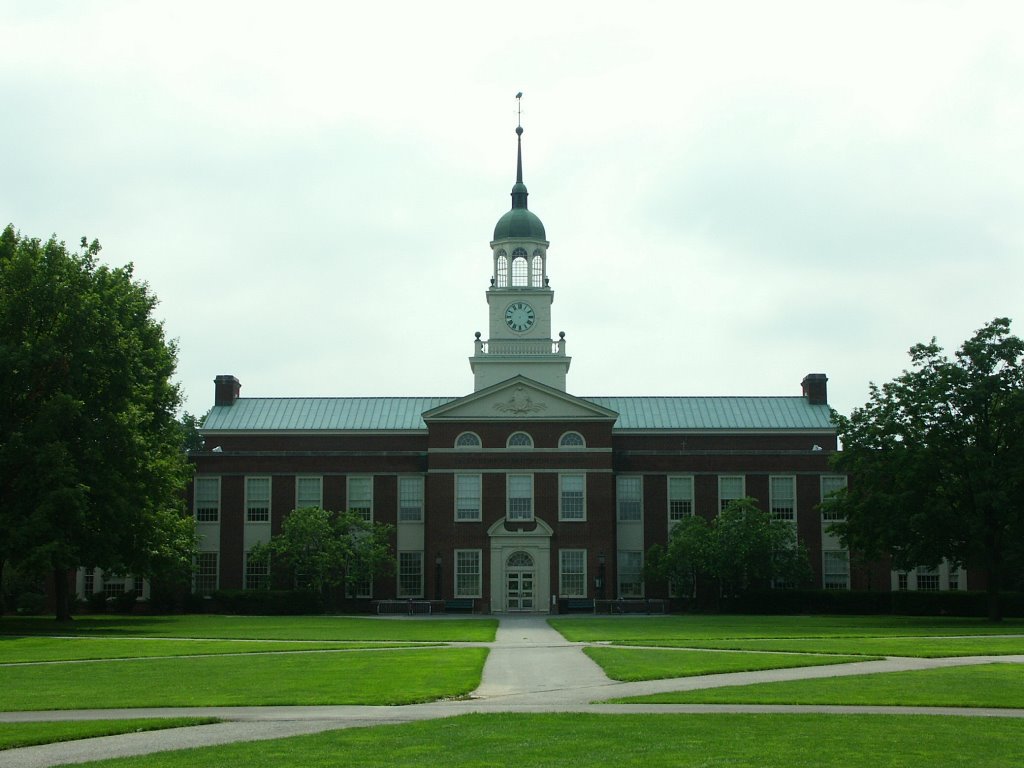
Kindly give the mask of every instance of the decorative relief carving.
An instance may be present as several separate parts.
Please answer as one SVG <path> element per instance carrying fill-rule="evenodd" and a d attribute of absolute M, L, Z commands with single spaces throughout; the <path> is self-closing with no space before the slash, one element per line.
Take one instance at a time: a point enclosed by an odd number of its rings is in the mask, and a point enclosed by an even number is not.
<path fill-rule="evenodd" d="M 529 391 L 522 385 L 518 385 L 513 392 L 511 398 L 504 402 L 499 402 L 494 404 L 494 409 L 500 412 L 515 415 L 524 415 L 538 413 L 547 409 L 547 404 L 540 402 L 534 402 L 530 396 Z"/>

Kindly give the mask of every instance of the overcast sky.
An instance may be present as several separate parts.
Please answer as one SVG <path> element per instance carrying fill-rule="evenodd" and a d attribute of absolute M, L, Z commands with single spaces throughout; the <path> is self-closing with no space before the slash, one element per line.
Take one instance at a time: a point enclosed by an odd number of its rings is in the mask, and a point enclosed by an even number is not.
<path fill-rule="evenodd" d="M 564 330 L 572 360 L 567 389 L 577 395 L 797 395 L 806 372 L 827 373 L 831 405 L 846 414 L 867 399 L 869 381 L 888 381 L 907 365 L 906 349 L 935 335 L 950 350 L 995 316 L 1009 316 L 1024 330 L 1024 4 L 949 2 L 379 3 L 53 2 L 25 0 L 0 9 L 0 226 L 11 221 L 25 236 L 100 239 L 108 264 L 131 263 L 160 299 L 157 313 L 179 345 L 179 377 L 190 412 L 211 407 L 215 374 L 235 374 L 245 396 L 462 395 L 472 391 L 473 334 L 486 328 L 492 227 L 509 206 L 515 168 L 515 93 L 523 91 L 524 161 L 530 206 L 547 227 L 555 331 Z"/>

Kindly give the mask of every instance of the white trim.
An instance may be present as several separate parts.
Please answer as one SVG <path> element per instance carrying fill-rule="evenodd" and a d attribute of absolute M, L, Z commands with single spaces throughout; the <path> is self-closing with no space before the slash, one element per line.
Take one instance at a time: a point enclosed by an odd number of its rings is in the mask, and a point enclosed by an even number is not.
<path fill-rule="evenodd" d="M 558 520 L 561 522 L 587 522 L 587 472 L 569 472 L 560 472 L 558 476 Z M 577 477 L 582 479 L 582 505 L 581 516 L 567 517 L 564 510 L 564 495 L 565 491 L 563 485 L 564 480 L 569 477 Z"/>
<path fill-rule="evenodd" d="M 586 597 L 588 593 L 588 569 L 587 556 L 588 550 L 584 548 L 566 548 L 564 549 L 559 549 L 558 568 L 558 595 L 561 597 Z M 582 567 L 582 591 L 569 593 L 563 589 L 564 585 L 564 577 L 566 574 L 564 558 L 566 554 L 580 555 Z M 579 575 L 576 571 L 572 575 Z"/>
<path fill-rule="evenodd" d="M 421 474 L 411 474 L 409 475 L 398 475 L 397 480 L 397 503 L 396 518 L 398 523 L 422 523 L 424 519 L 425 495 L 425 477 Z M 415 517 L 403 517 L 403 509 L 413 509 L 411 504 L 403 505 L 403 500 L 408 501 L 410 499 L 403 499 L 403 484 L 408 485 L 412 481 L 417 481 L 414 493 L 418 501 L 418 512 Z"/>
<path fill-rule="evenodd" d="M 220 521 L 222 502 L 221 475 L 198 475 L 194 477 L 193 490 L 193 516 L 197 524 L 218 524 Z M 199 489 L 201 484 L 206 484 L 211 482 L 216 484 L 216 517 L 213 519 L 199 519 L 200 499 L 200 494 Z M 202 500 L 211 505 L 202 507 L 206 510 L 212 509 L 213 500 L 211 495 L 211 498 Z"/>
<path fill-rule="evenodd" d="M 528 522 L 533 520 L 535 516 L 535 509 L 534 500 L 535 494 L 534 477 L 532 473 L 525 473 L 515 472 L 506 474 L 506 519 L 510 522 Z M 529 486 L 529 509 L 524 517 L 521 513 L 513 517 L 512 510 L 512 494 L 513 478 L 520 479 L 525 478 Z M 521 499 L 528 498 L 525 496 L 518 496 L 514 498 Z"/>
<path fill-rule="evenodd" d="M 638 474 L 617 474 L 615 488 L 615 508 L 616 520 L 619 525 L 625 524 L 630 525 L 642 525 L 644 518 L 644 489 L 643 476 Z M 636 517 L 622 517 L 622 502 L 638 502 L 639 510 Z M 631 484 L 635 480 L 637 484 L 637 498 L 625 498 L 626 484 Z M 632 490 L 629 495 L 632 496 Z"/>
<path fill-rule="evenodd" d="M 680 521 L 695 514 L 695 489 L 694 474 L 668 474 L 666 478 L 666 513 L 670 530 Z M 673 495 L 673 481 L 684 481 L 688 486 L 688 493 Z M 672 502 L 678 502 L 682 504 L 688 503 L 689 511 L 677 516 L 673 516 Z"/>
<path fill-rule="evenodd" d="M 453 595 L 457 598 L 480 598 L 482 595 L 483 565 L 482 550 L 478 548 L 465 548 L 453 550 L 453 562 L 452 566 L 453 580 Z M 476 580 L 476 590 L 472 593 L 460 591 L 459 577 L 460 573 L 459 566 L 459 554 L 476 554 L 476 568 L 475 572 Z M 472 570 L 467 574 L 472 575 Z"/>
<path fill-rule="evenodd" d="M 717 514 L 721 512 L 727 502 L 737 500 L 745 497 L 746 493 L 745 482 L 746 476 L 742 474 L 734 474 L 718 474 L 718 503 Z M 740 478 L 740 492 L 738 496 L 723 496 L 723 480 L 734 480 Z"/>
<path fill-rule="evenodd" d="M 354 511 L 356 502 L 368 502 L 368 515 L 362 512 L 363 506 L 360 507 L 361 515 L 368 523 L 374 521 L 374 476 L 371 474 L 355 474 L 347 476 L 346 481 L 346 511 Z M 357 481 L 361 484 L 365 482 L 368 492 L 367 496 L 353 498 L 352 485 Z"/>
<path fill-rule="evenodd" d="M 480 522 L 482 518 L 482 477 L 480 473 L 457 472 L 453 474 L 453 518 L 455 522 Z M 475 478 L 477 494 L 476 499 L 476 517 L 460 517 L 459 510 L 460 505 L 459 482 L 459 477 Z"/>
<path fill-rule="evenodd" d="M 245 475 L 244 480 L 244 519 L 246 524 L 259 525 L 270 525 L 272 518 L 273 483 L 271 475 Z M 255 520 L 250 518 L 250 481 L 258 481 L 264 479 L 267 483 L 266 510 L 266 520 Z"/>
<path fill-rule="evenodd" d="M 323 475 L 300 475 L 295 475 L 295 504 L 294 509 L 299 509 L 305 507 L 313 506 L 323 508 Z M 300 503 L 300 495 L 299 491 L 302 481 L 309 481 L 314 479 L 318 484 L 318 500 L 316 504 Z"/>

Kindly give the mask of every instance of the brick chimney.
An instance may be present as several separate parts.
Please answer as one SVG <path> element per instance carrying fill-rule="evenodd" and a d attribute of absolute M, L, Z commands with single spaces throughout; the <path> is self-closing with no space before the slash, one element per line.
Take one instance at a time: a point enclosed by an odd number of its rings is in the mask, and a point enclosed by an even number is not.
<path fill-rule="evenodd" d="M 215 379 L 215 406 L 231 406 L 238 399 L 240 392 L 240 382 L 234 375 L 218 375 Z"/>
<path fill-rule="evenodd" d="M 801 382 L 803 396 L 807 398 L 809 404 L 814 405 L 827 405 L 827 376 L 823 373 L 808 373 Z"/>

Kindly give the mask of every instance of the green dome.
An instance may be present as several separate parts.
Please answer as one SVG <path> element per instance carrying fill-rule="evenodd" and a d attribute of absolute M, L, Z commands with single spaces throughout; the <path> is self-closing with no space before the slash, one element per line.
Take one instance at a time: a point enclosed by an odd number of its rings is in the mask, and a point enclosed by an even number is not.
<path fill-rule="evenodd" d="M 500 218 L 495 227 L 493 241 L 507 239 L 525 239 L 546 240 L 545 228 L 538 216 L 525 208 L 513 208 Z"/>

